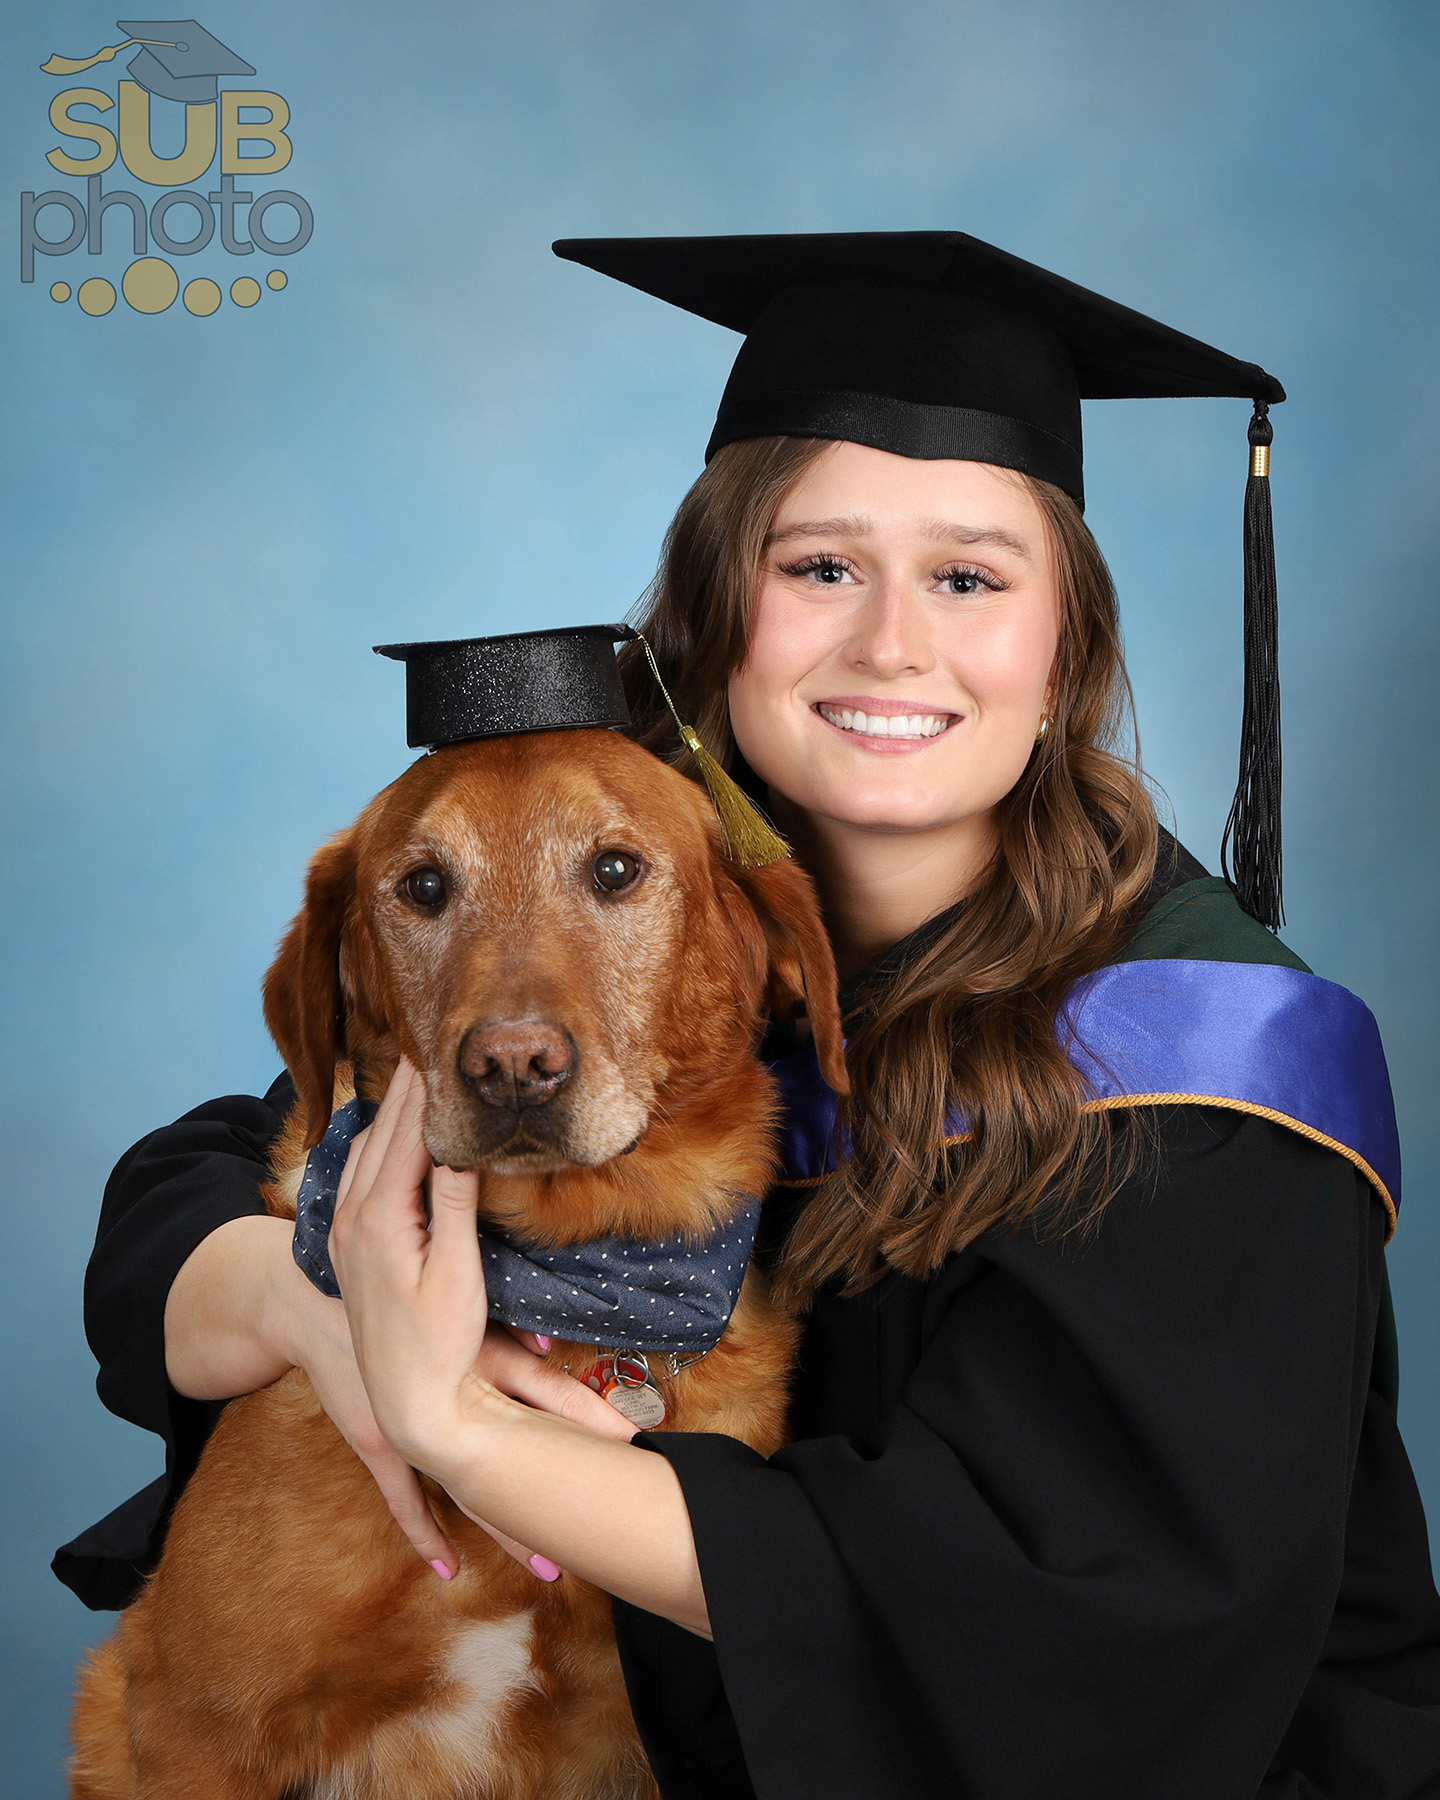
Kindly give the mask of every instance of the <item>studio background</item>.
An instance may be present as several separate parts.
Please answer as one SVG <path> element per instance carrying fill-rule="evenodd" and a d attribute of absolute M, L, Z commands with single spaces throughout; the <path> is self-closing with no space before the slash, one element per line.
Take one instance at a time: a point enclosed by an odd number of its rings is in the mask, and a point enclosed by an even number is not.
<path fill-rule="evenodd" d="M 258 983 L 299 895 L 307 854 L 406 764 L 401 674 L 370 645 L 620 617 L 650 577 L 666 521 L 695 474 L 737 338 L 550 256 L 555 236 L 960 227 L 1277 372 L 1292 396 L 1276 414 L 1274 478 L 1285 708 L 1288 942 L 1320 973 L 1360 992 L 1380 1018 L 1395 1079 L 1410 1196 L 1390 1258 L 1402 1346 L 1402 1422 L 1433 1520 L 1440 1520 L 1440 1168 L 1436 816 L 1437 662 L 1436 9 L 1420 0 L 1095 0 L 720 0 L 381 5 L 211 1 L 201 21 L 290 103 L 294 162 L 278 177 L 314 209 L 314 239 L 292 258 L 196 256 L 181 276 L 288 273 L 251 308 L 92 315 L 48 297 L 52 280 L 119 279 L 130 258 L 113 214 L 100 257 L 40 258 L 34 284 L 3 275 L 5 598 L 3 624 L 3 1165 L 3 1749 L 0 1788 L 31 1800 L 60 1796 L 64 1718 L 79 1648 L 108 1631 L 47 1573 L 52 1550 L 160 1471 L 159 1443 L 101 1410 L 80 1322 L 81 1279 L 105 1174 L 134 1138 L 217 1092 L 263 1090 L 277 1066 L 259 1015 Z M 1120 587 L 1146 760 L 1186 843 L 1212 868 L 1234 778 L 1241 674 L 1240 543 L 1247 406 L 1213 401 L 1092 403 L 1086 419 L 1089 516 Z M 82 56 L 123 36 L 100 4 L 10 5 L 0 135 L 13 222 L 21 189 L 84 188 L 48 169 L 51 52 Z M 124 59 L 67 81 L 114 87 Z"/>

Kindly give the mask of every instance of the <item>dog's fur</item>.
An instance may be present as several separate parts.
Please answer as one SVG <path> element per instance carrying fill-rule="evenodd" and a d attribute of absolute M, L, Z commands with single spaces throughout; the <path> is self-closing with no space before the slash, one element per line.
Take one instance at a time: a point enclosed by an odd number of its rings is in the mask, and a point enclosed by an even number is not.
<path fill-rule="evenodd" d="M 703 1237 L 733 1212 L 738 1194 L 763 1192 L 773 1164 L 773 1084 L 753 1053 L 761 1008 L 807 1006 L 827 1079 L 845 1085 L 832 961 L 806 877 L 790 862 L 744 871 L 721 858 L 715 821 L 700 789 L 614 733 L 585 730 L 454 746 L 418 761 L 312 861 L 305 902 L 266 981 L 266 1015 L 300 1095 L 275 1155 L 268 1209 L 290 1217 L 305 1154 L 350 1086 L 378 1100 L 402 1052 L 424 1073 L 427 1143 L 437 1163 L 481 1170 L 483 1217 L 552 1245 L 610 1235 Z M 83 1673 L 75 1718 L 72 1795 L 83 1800 L 632 1800 L 655 1793 L 630 1717 L 605 1595 L 568 1574 L 548 1587 L 515 1564 L 432 1483 L 426 1489 L 462 1565 L 447 1585 L 418 1562 L 365 1470 L 324 1414 L 302 1372 L 229 1404 L 179 1504 L 157 1572 Z M 725 1337 L 711 1354 L 664 1383 L 669 1429 L 727 1432 L 767 1454 L 781 1444 L 794 1326 L 771 1306 L 753 1269 Z M 550 1096 L 522 1110 L 482 1099 L 468 1047 L 495 1022 L 540 1020 L 569 1043 L 573 1062 Z M 618 848 L 639 861 L 641 877 L 626 891 L 606 895 L 592 876 L 597 855 Z M 425 865 L 444 873 L 449 899 L 429 913 L 405 896 L 406 874 Z M 557 1342 L 550 1357 L 575 1368 L 595 1352 Z"/>

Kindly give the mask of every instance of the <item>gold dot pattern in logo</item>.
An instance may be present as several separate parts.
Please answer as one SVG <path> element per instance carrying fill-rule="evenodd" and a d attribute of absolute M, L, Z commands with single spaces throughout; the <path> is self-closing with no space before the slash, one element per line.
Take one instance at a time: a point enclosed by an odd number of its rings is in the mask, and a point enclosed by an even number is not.
<path fill-rule="evenodd" d="M 187 310 L 197 316 L 209 316 L 218 309 L 222 301 L 222 293 L 217 283 L 207 278 L 198 278 L 187 283 L 183 295 L 183 301 Z"/>
<path fill-rule="evenodd" d="M 179 279 L 172 265 L 160 258 L 146 257 L 132 263 L 122 278 L 122 291 L 127 302 L 135 310 L 149 315 L 165 311 L 174 301 L 179 291 Z"/>
<path fill-rule="evenodd" d="M 92 316 L 103 316 L 113 308 L 116 302 L 116 290 L 110 282 L 102 278 L 90 278 L 83 283 L 78 292 L 78 303 L 82 311 Z"/>
<path fill-rule="evenodd" d="M 179 278 L 171 264 L 159 258 L 147 257 L 133 262 L 122 277 L 121 292 L 132 309 L 145 314 L 157 314 L 168 309 L 180 293 Z M 190 280 L 183 288 L 183 305 L 193 315 L 206 318 L 217 312 L 223 303 L 224 291 L 213 279 L 202 277 Z M 81 310 L 92 316 L 103 316 L 114 309 L 118 296 L 113 283 L 97 276 L 82 283 L 76 296 Z M 232 303 L 247 309 L 258 303 L 263 291 L 258 280 L 243 276 L 232 283 L 229 291 Z M 289 285 L 285 271 L 272 268 L 265 277 L 265 286 L 277 293 Z M 50 297 L 59 304 L 72 298 L 71 285 L 59 280 L 50 286 Z"/>

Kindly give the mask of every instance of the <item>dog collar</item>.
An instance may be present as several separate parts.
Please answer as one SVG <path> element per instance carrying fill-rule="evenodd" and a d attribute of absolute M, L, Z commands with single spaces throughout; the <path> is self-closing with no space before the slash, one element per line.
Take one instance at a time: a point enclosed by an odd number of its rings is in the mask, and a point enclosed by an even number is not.
<path fill-rule="evenodd" d="M 479 1233 L 491 1317 L 513 1327 L 601 1347 L 668 1353 L 705 1353 L 718 1342 L 733 1312 L 750 1257 L 759 1221 L 759 1200 L 745 1195 L 732 1218 L 714 1236 L 697 1245 L 678 1236 L 654 1244 L 617 1236 L 558 1248 L 520 1247 L 489 1228 Z M 299 1188 L 293 1249 L 296 1263 L 318 1289 L 332 1298 L 341 1295 L 327 1247 L 338 1187 L 352 1139 L 375 1118 L 375 1106 L 356 1097 L 334 1112 L 324 1138 L 309 1154 Z"/>

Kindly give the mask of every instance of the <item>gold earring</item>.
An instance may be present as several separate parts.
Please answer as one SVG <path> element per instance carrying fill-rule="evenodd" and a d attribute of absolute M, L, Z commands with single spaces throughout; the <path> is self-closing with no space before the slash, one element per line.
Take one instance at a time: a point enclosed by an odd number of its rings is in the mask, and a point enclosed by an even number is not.
<path fill-rule="evenodd" d="M 1047 713 L 1042 713 L 1035 738 L 1035 743 L 1040 744 L 1047 736 L 1052 726 L 1052 717 Z"/>

